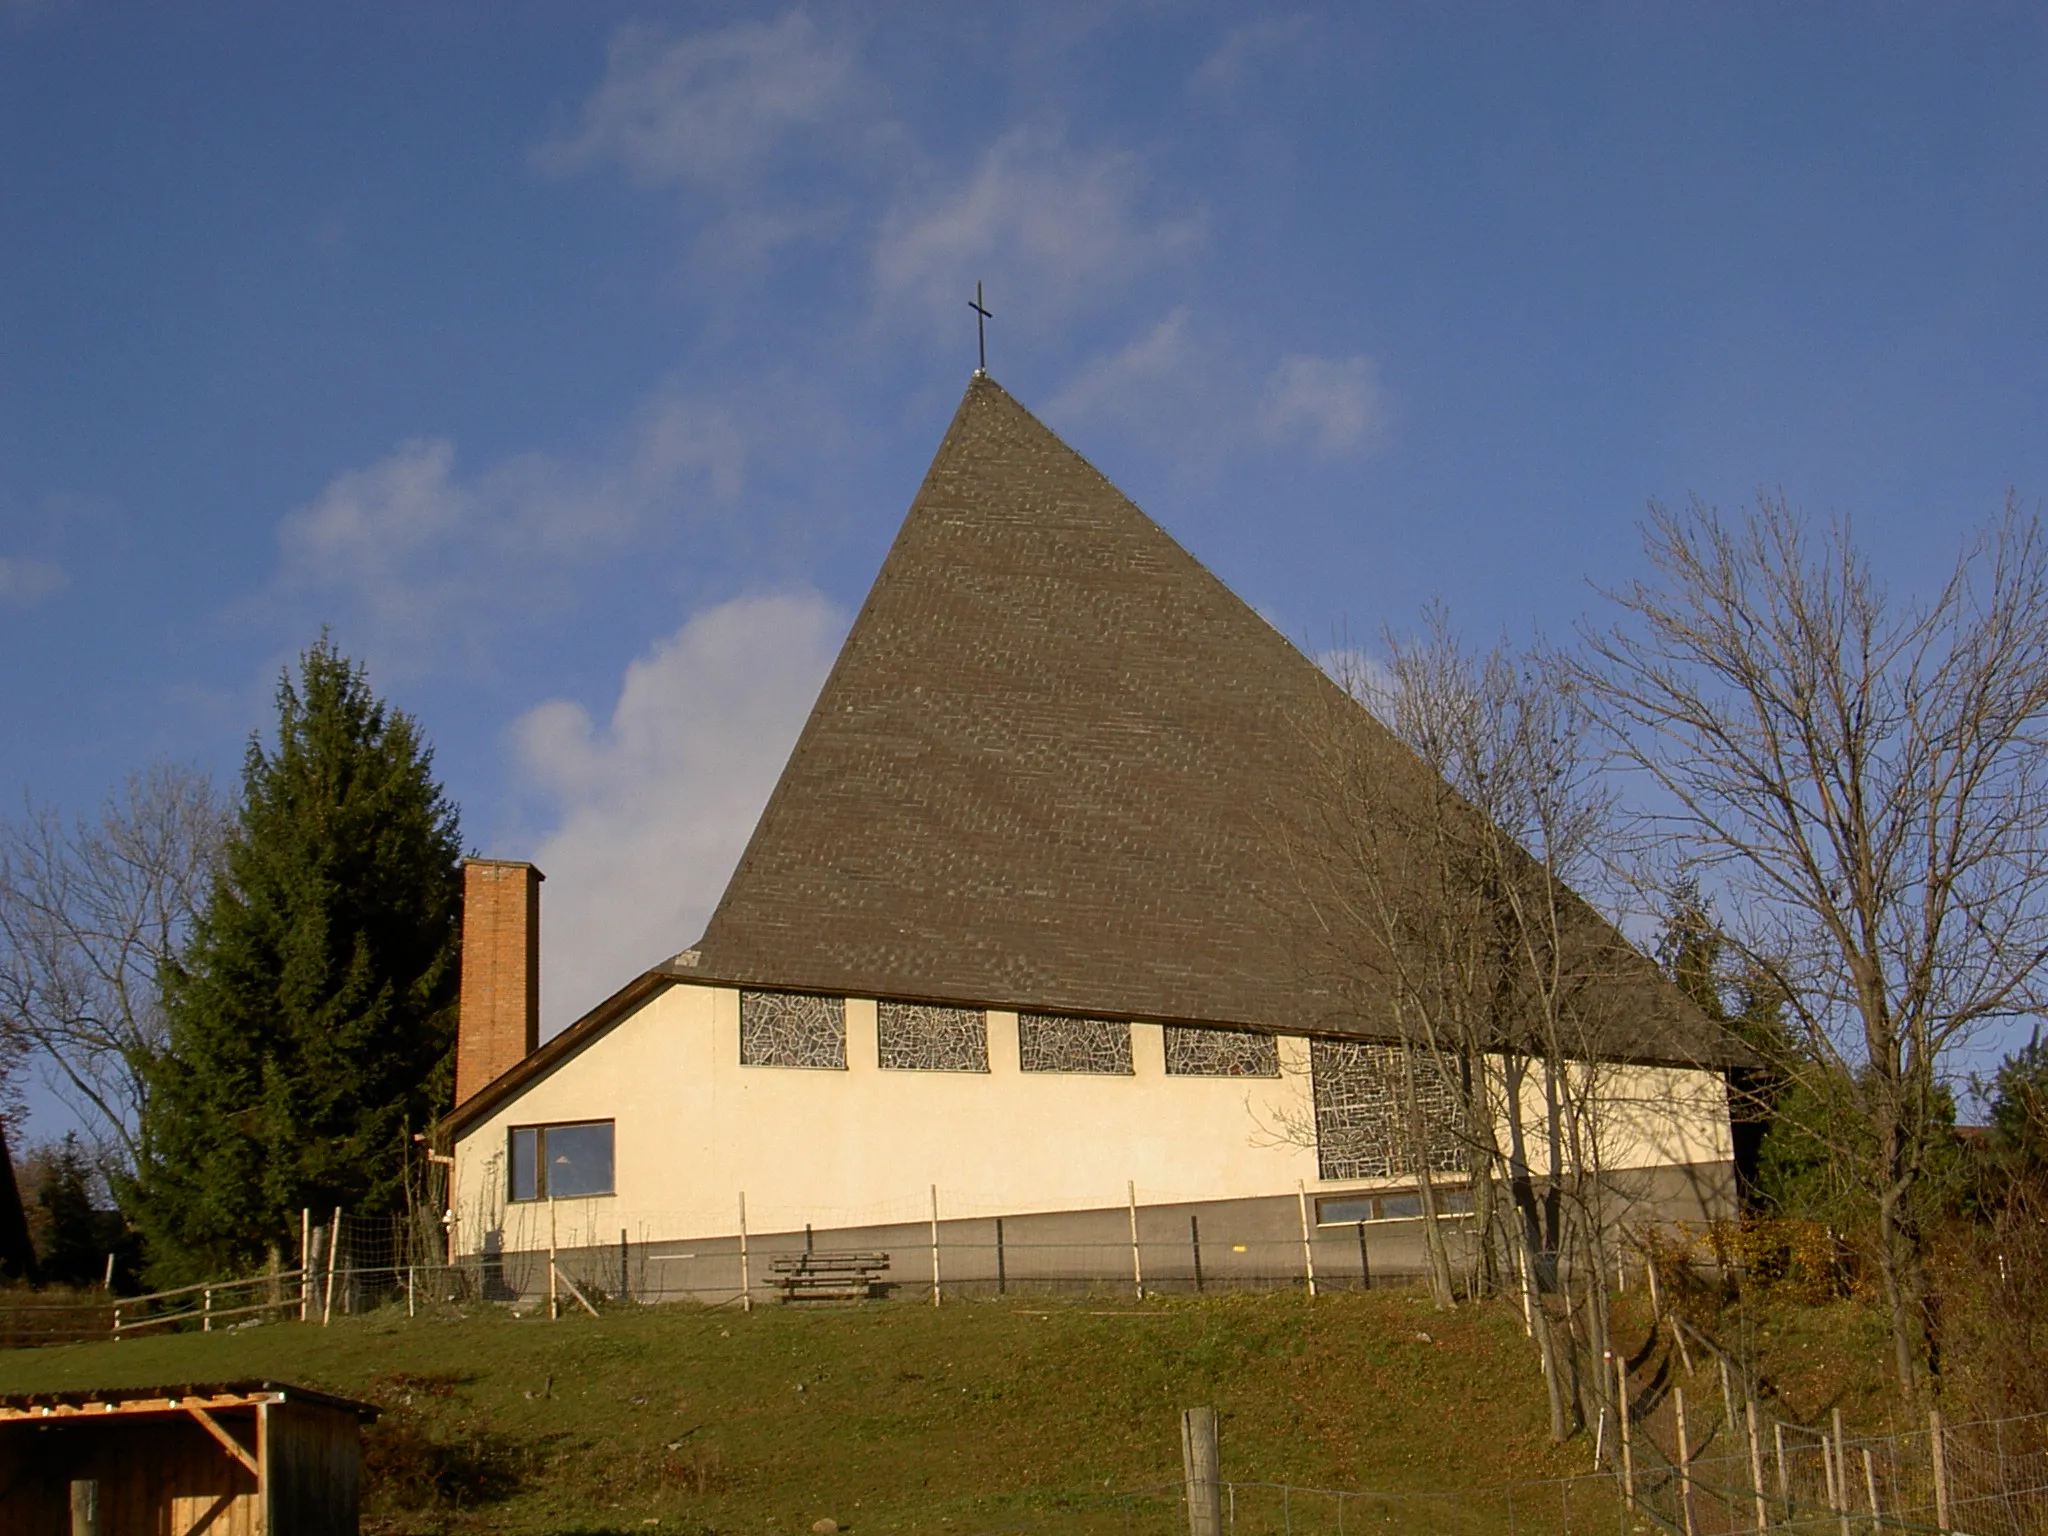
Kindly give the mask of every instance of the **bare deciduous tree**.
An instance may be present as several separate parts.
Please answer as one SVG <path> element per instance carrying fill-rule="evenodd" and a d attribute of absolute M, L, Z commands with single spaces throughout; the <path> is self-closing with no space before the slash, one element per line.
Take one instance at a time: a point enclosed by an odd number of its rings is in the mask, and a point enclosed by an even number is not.
<path fill-rule="evenodd" d="M 1482 1265 L 1499 1253 L 1520 1291 L 1542 1355 L 1557 1439 L 1612 1405 L 1601 1361 L 1608 1346 L 1605 1277 L 1611 1272 L 1612 1192 L 1603 1160 L 1603 1120 L 1617 1093 L 1609 1065 L 1618 1025 L 1650 969 L 1570 888 L 1598 875 L 1610 821 L 1609 796 L 1590 741 L 1591 723 L 1574 690 L 1552 665 L 1498 648 L 1480 657 L 1465 653 L 1438 608 L 1415 644 L 1388 637 L 1386 670 L 1360 669 L 1338 680 L 1388 726 L 1399 744 L 1360 727 L 1341 704 L 1305 725 L 1315 784 L 1286 841 L 1321 941 L 1309 948 L 1317 986 L 1357 1018 L 1381 1025 L 1458 1091 L 1457 1125 L 1474 1191 Z M 1447 1283 L 1425 1128 L 1416 1115 L 1406 1155 L 1424 1196 L 1424 1231 L 1438 1288 Z"/>
<path fill-rule="evenodd" d="M 2003 517 L 1973 537 L 1930 600 L 1896 600 L 1874 576 L 1843 520 L 1818 530 L 1779 499 L 1763 498 L 1745 517 L 1731 520 L 1696 502 L 1681 513 L 1653 506 L 1644 537 L 1656 578 L 1612 594 L 1625 614 L 1613 627 L 1588 633 L 1577 677 L 1652 789 L 1653 824 L 1683 845 L 1713 888 L 1729 939 L 1784 1000 L 1806 1065 L 1848 1098 L 1856 1133 L 1842 1138 L 1871 1211 L 1899 1381 L 1910 1392 L 1939 1370 L 1938 1337 L 1929 1303 L 1923 1180 L 1940 1136 L 1943 1061 L 1982 1024 L 2039 1007 L 2048 932 L 2048 552 L 2038 520 L 2009 502 Z"/>
<path fill-rule="evenodd" d="M 172 765 L 160 765 L 132 776 L 92 823 L 69 821 L 51 808 L 30 806 L 21 822 L 0 826 L 0 1034 L 49 1063 L 60 1092 L 85 1119 L 103 1167 L 132 1169 L 148 1067 L 164 1044 L 158 972 L 181 944 L 212 880 L 228 824 L 226 810 L 204 774 Z"/>

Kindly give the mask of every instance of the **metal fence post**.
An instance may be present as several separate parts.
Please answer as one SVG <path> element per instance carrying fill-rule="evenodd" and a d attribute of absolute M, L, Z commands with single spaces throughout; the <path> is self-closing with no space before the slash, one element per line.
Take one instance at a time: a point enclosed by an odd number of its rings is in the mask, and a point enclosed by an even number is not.
<path fill-rule="evenodd" d="M 931 1212 L 930 1234 L 932 1279 L 932 1302 L 935 1307 L 940 1305 L 942 1297 L 938 1194 L 935 1182 L 930 1186 Z"/>

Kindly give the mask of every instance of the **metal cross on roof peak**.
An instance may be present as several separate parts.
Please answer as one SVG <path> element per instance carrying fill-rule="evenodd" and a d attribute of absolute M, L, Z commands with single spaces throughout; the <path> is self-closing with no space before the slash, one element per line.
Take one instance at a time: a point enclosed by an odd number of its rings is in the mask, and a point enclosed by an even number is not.
<path fill-rule="evenodd" d="M 986 376 L 986 347 L 985 324 L 987 319 L 992 317 L 992 312 L 985 307 L 983 300 L 982 284 L 978 279 L 974 298 L 970 303 L 970 308 L 977 313 L 977 330 L 979 365 L 976 372 L 980 376 Z"/>

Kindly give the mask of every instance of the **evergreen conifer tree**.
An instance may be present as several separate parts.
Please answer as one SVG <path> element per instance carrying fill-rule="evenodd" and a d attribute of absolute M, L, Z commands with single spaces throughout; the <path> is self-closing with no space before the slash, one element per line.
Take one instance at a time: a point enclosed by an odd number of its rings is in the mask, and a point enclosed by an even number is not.
<path fill-rule="evenodd" d="M 403 1209 L 408 1132 L 424 1127 L 450 1097 L 458 976 L 460 873 L 457 815 L 431 776 L 431 754 L 412 719 L 375 698 L 364 674 L 323 636 L 280 681 L 275 748 L 253 737 L 246 755 L 239 817 L 218 880 L 186 950 L 164 978 L 169 1047 L 153 1070 L 138 1173 L 124 1203 L 148 1244 L 150 1271 L 159 1282 L 223 1273 L 257 1264 L 271 1244 L 291 1252 L 302 1206 L 371 1216 Z"/>
<path fill-rule="evenodd" d="M 109 1234 L 103 1213 L 93 1203 L 93 1172 L 75 1133 L 67 1133 L 48 1161 L 36 1199 L 43 1218 L 39 1265 L 44 1282 L 82 1287 L 101 1278 Z"/>

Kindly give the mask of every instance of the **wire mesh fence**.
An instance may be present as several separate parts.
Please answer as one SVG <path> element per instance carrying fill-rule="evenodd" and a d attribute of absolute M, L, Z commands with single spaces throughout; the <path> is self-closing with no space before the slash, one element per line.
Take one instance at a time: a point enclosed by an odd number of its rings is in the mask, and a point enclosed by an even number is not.
<path fill-rule="evenodd" d="M 1728 1536 L 1747 1531 L 1807 1531 L 1845 1536 L 1883 1530 L 1961 1531 L 1974 1536 L 2026 1536 L 2048 1530 L 2048 1415 L 1946 1424 L 1932 1414 L 1926 1428 L 1884 1435 L 1847 1434 L 1838 1420 L 1820 1427 L 1788 1423 L 1736 1402 L 1686 1426 L 1686 1443 L 1668 1448 L 1644 1435 L 1634 1449 L 1633 1485 L 1636 1504 L 1666 1528 L 1693 1536 Z"/>
<path fill-rule="evenodd" d="M 1437 1492 L 1392 1492 L 1323 1489 L 1271 1482 L 1225 1482 L 1224 1525 L 1227 1536 L 1440 1536 L 1567 1536 L 1571 1533 L 1626 1533 L 1628 1520 L 1614 1478 L 1604 1474 Z"/>

